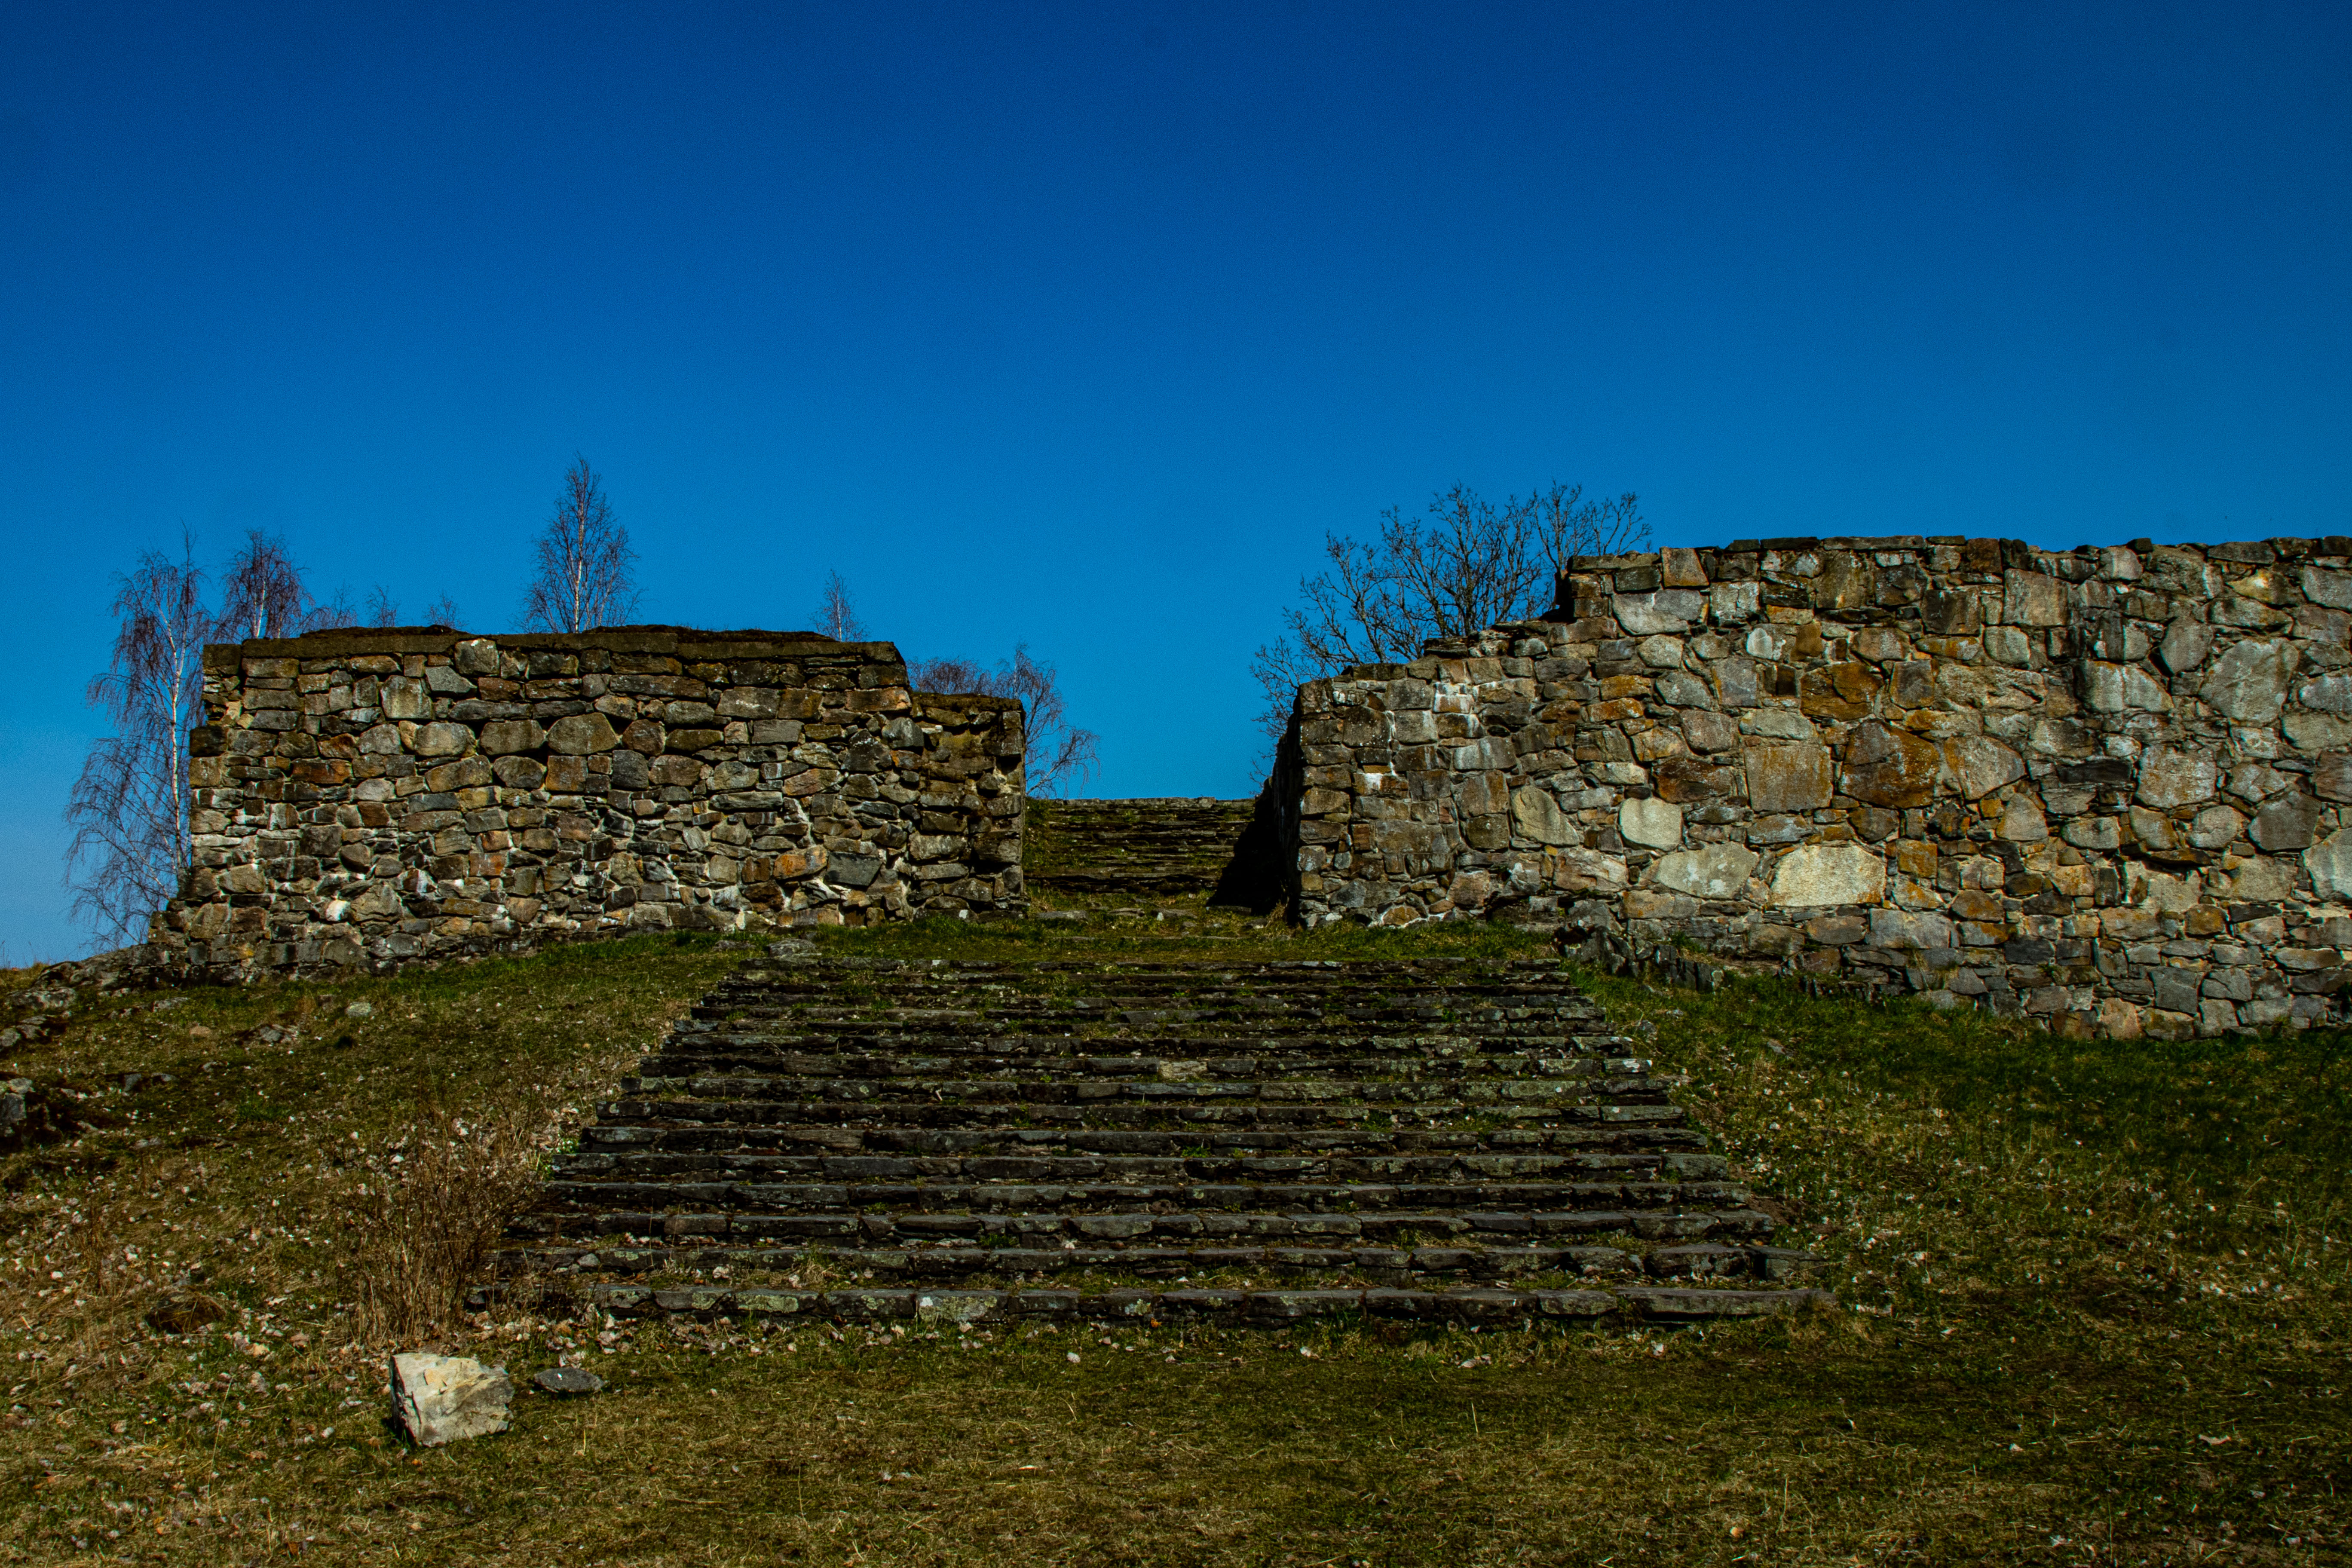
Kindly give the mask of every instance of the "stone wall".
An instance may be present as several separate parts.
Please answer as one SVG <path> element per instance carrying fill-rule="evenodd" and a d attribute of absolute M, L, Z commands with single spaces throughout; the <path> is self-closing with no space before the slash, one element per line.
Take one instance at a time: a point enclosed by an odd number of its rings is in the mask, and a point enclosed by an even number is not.
<path fill-rule="evenodd" d="M 646 928 L 743 929 L 1023 908 L 1024 718 L 1014 700 L 913 692 L 892 644 L 843 644 L 812 634 L 629 627 L 571 636 L 470 637 L 441 630 L 345 630 L 205 649 L 203 725 L 192 736 L 194 865 L 182 892 L 153 922 L 150 944 L 163 962 L 209 975 L 390 965 L 456 952 L 521 950 L 550 939 Z"/>
<path fill-rule="evenodd" d="M 2013 541 L 1909 538 L 1780 540 L 1571 562 L 1549 617 L 1430 646 L 1411 664 L 1361 666 L 1302 688 L 1283 758 L 1294 910 L 1307 925 L 1346 919 L 1389 923 L 1506 912 L 1688 946 L 1867 987 L 2045 1016 L 2064 1030 L 2171 1036 L 2338 1019 L 2352 931 L 2352 539 L 2042 552 Z"/>

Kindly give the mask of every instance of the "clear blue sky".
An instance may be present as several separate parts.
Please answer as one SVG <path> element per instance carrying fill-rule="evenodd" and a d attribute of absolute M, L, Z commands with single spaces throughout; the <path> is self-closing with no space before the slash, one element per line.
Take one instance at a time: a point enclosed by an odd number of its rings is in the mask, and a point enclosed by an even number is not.
<path fill-rule="evenodd" d="M 252 524 L 284 531 L 320 587 L 384 585 L 415 611 L 445 590 L 484 628 L 512 623 L 535 530 L 574 450 L 590 457 L 642 554 L 646 620 L 802 626 L 829 568 L 854 583 L 871 630 L 914 654 L 1002 658 L 1018 639 L 1060 668 L 1074 717 L 1103 735 L 1100 794 L 1248 793 L 1255 742 L 1246 665 L 1330 530 L 1355 531 L 1458 479 L 1497 494 L 1558 479 L 1640 493 L 1662 543 L 1786 533 L 1940 531 L 2072 543 L 2352 531 L 2352 6 L 2301 5 L 1192 5 L 135 6 L 22 0 L 0 9 L 0 599 L 10 680 L 0 786 L 0 939 L 13 963 L 80 952 L 59 891 L 60 807 L 93 723 L 79 691 L 106 657 L 108 576 L 187 526 L 215 561 Z"/>

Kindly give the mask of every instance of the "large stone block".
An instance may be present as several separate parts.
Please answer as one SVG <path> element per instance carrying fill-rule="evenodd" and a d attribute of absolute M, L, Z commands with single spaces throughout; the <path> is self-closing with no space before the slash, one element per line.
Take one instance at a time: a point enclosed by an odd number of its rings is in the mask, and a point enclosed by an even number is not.
<path fill-rule="evenodd" d="M 1620 806 L 1619 822 L 1621 834 L 1627 841 L 1650 847 L 1673 848 L 1681 843 L 1684 828 L 1684 813 L 1679 805 L 1658 797 L 1629 798 Z"/>
<path fill-rule="evenodd" d="M 1661 857 L 1651 868 L 1650 879 L 1659 886 L 1694 898 L 1725 900 L 1738 896 L 1760 859 L 1759 855 L 1738 844 L 1719 843 L 1678 851 Z"/>
<path fill-rule="evenodd" d="M 547 745 L 549 751 L 561 755 L 590 755 L 610 751 L 620 744 L 620 736 L 604 712 L 593 711 L 558 719 L 548 728 Z"/>
<path fill-rule="evenodd" d="M 2155 746 L 2144 753 L 2135 798 L 2146 805 L 2168 809 L 2208 799 L 2215 795 L 2219 776 L 2219 759 L 2213 751 Z"/>
<path fill-rule="evenodd" d="M 1630 879 L 1624 858 L 1590 849 L 1574 848 L 1549 853 L 1544 857 L 1548 882 L 1567 892 L 1594 892 L 1612 895 L 1622 890 Z"/>
<path fill-rule="evenodd" d="M 2341 610 L 2352 610 L 2352 574 L 2315 567 L 2305 567 L 2298 579 L 2304 595 L 2315 604 Z"/>
<path fill-rule="evenodd" d="M 1776 908 L 1874 904 L 1883 900 L 1887 865 L 1884 857 L 1864 847 L 1849 844 L 1806 845 L 1788 852 L 1774 868 L 1769 898 Z"/>
<path fill-rule="evenodd" d="M 1782 813 L 1810 810 L 1826 806 L 1832 795 L 1832 759 L 1826 748 L 1811 743 L 1753 743 L 1745 750 L 1744 765 L 1749 805 L 1757 813 Z"/>
<path fill-rule="evenodd" d="M 1891 729 L 1882 722 L 1872 721 L 1857 725 L 1847 741 L 1845 792 L 1859 800 L 1893 809 L 1925 805 L 1933 795 L 1943 765 L 1937 746 L 1905 731 Z"/>
<path fill-rule="evenodd" d="M 1616 618 L 1626 632 L 1635 636 L 1683 633 L 1704 616 L 1707 602 L 1706 595 L 1688 589 L 1670 589 L 1641 594 L 1619 594 L 1612 599 Z"/>
<path fill-rule="evenodd" d="M 1549 790 L 1531 785 L 1520 788 L 1511 796 L 1511 812 L 1514 824 L 1518 833 L 1538 844 L 1555 847 L 1577 843 L 1580 836 L 1561 812 L 1558 801 Z"/>
<path fill-rule="evenodd" d="M 1965 799 L 1976 800 L 2002 789 L 2024 776 L 2027 767 L 2018 753 L 2000 742 L 1981 734 L 1962 734 L 1944 741 L 1941 745 L 1946 774 Z"/>
<path fill-rule="evenodd" d="M 2064 586 L 2055 578 L 2038 573 L 2012 570 L 2003 573 L 2003 619 L 2008 625 L 2024 626 L 2053 626 L 2065 625 L 2067 615 Z"/>
<path fill-rule="evenodd" d="M 2243 641 L 2228 649 L 2215 661 L 2200 689 L 2200 695 L 2221 716 L 2243 723 L 2268 723 L 2278 720 L 2291 679 L 2300 661 L 2300 653 L 2291 640 L 2280 639 Z"/>
<path fill-rule="evenodd" d="M 1850 661 L 1801 672 L 1797 682 L 1800 710 L 1811 718 L 1845 721 L 1867 717 L 1885 681 L 1878 670 L 1867 662 Z"/>
<path fill-rule="evenodd" d="M 2248 835 L 2256 845 L 2268 853 L 2278 854 L 2305 849 L 2312 845 L 2319 819 L 2320 804 L 2312 796 L 2298 794 L 2283 795 L 2265 804 L 2256 815 Z"/>

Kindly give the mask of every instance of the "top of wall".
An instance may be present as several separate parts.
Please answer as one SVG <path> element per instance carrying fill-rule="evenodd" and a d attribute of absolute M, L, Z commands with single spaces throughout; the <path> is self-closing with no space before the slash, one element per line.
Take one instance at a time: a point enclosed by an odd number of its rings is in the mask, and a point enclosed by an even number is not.
<path fill-rule="evenodd" d="M 1735 540 L 1726 545 L 1696 547 L 1698 555 L 1797 552 L 1822 549 L 1857 551 L 1905 551 L 1968 546 L 2001 551 L 2012 566 L 2033 555 L 2096 555 L 2100 546 L 2078 545 L 2068 551 L 2043 549 L 2021 542 L 1962 535 L 1904 535 L 1885 536 L 1811 536 Z M 2143 556 L 2160 549 L 2193 552 L 2219 561 L 2259 564 L 2313 554 L 2352 555 L 2352 535 L 2311 538 L 2285 537 L 2211 544 L 2187 542 L 2159 546 L 2146 537 L 2126 542 L 2123 547 Z M 1661 551 L 1614 555 L 1581 555 L 1569 558 L 1568 571 L 1612 570 L 1657 559 Z"/>
<path fill-rule="evenodd" d="M 684 662 L 770 657 L 828 657 L 858 662 L 904 666 L 899 650 L 890 642 L 845 643 L 815 632 L 751 629 L 713 631 L 671 626 L 647 625 L 608 627 L 576 633 L 471 633 L 444 626 L 405 627 L 342 627 L 310 632 L 293 638 L 257 638 L 205 647 L 205 668 L 224 673 L 236 671 L 243 658 L 323 659 L 360 654 L 451 654 L 460 644 L 488 643 L 514 650 L 584 651 L 667 656 Z"/>

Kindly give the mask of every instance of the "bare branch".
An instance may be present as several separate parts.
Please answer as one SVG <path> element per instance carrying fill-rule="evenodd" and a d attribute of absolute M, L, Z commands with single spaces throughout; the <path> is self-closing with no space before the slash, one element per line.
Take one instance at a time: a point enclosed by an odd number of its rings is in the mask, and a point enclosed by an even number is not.
<path fill-rule="evenodd" d="M 1017 646 L 1012 660 L 990 670 L 966 658 L 946 658 L 916 662 L 909 667 L 909 679 L 919 689 L 1013 698 L 1023 702 L 1027 711 L 1024 788 L 1032 795 L 1050 795 L 1083 782 L 1099 771 L 1098 735 L 1068 722 L 1054 668 L 1031 658 L 1024 644 Z"/>
<path fill-rule="evenodd" d="M 1434 497 L 1422 517 L 1408 518 L 1393 508 L 1383 516 L 1377 542 L 1326 535 L 1327 570 L 1300 583 L 1300 605 L 1283 612 L 1284 635 L 1257 649 L 1251 671 L 1265 696 L 1258 721 L 1270 743 L 1279 742 L 1301 683 L 1359 663 L 1409 661 L 1429 638 L 1470 637 L 1497 624 L 1538 616 L 1552 604 L 1554 574 L 1574 555 L 1618 552 L 1634 548 L 1649 535 L 1633 493 L 1598 503 L 1583 500 L 1580 489 L 1555 483 L 1547 490 L 1509 498 L 1498 508 L 1461 484 Z"/>
<path fill-rule="evenodd" d="M 463 624 L 461 611 L 452 596 L 445 593 L 425 609 L 425 624 L 457 629 Z"/>
<path fill-rule="evenodd" d="M 399 625 L 399 607 L 397 602 L 391 598 L 386 589 L 380 584 L 371 589 L 367 601 L 365 613 L 367 625 L 375 627 L 392 627 Z"/>
<path fill-rule="evenodd" d="M 538 574 L 527 591 L 522 614 L 526 625 L 553 632 L 576 632 L 622 623 L 634 610 L 638 595 L 631 568 L 635 559 L 625 530 L 617 523 L 596 475 L 583 456 L 565 473 L 552 513 L 537 543 Z"/>

